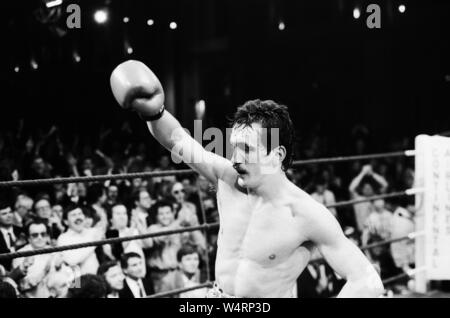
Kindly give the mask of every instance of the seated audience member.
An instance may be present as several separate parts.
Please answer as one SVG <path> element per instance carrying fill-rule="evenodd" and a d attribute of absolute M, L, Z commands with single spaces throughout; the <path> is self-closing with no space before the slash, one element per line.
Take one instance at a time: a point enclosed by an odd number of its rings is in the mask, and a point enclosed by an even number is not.
<path fill-rule="evenodd" d="M 48 291 L 45 280 L 54 265 L 53 262 L 55 254 L 48 253 L 50 254 L 42 254 L 29 257 L 23 257 L 14 259 L 12 264 L 14 268 L 22 266 L 24 262 L 32 260 L 32 265 L 28 267 L 26 276 L 22 278 L 19 285 L 22 292 L 27 294 L 27 297 L 48 298 Z M 37 221 L 32 221 L 27 225 L 26 230 L 29 244 L 19 250 L 19 252 L 32 251 L 50 247 L 49 240 L 48 226 L 42 220 L 35 220 Z"/>
<path fill-rule="evenodd" d="M 117 185 L 115 184 L 110 184 L 107 188 L 107 198 L 104 206 L 111 207 L 118 203 L 119 189 Z"/>
<path fill-rule="evenodd" d="M 391 277 L 401 274 L 403 271 L 396 266 L 392 257 L 389 244 L 384 244 L 384 245 L 373 247 L 368 250 L 368 256 L 371 262 L 379 271 L 381 279 L 385 279 Z M 370 244 L 378 242 L 383 241 L 382 237 L 376 234 L 371 235 L 367 243 Z"/>
<path fill-rule="evenodd" d="M 0 199 L 0 254 L 14 252 L 21 247 L 18 245 L 25 245 L 20 243 L 22 241 L 20 238 L 24 230 L 19 227 L 13 225 L 13 212 L 10 206 L 8 201 Z M 0 260 L 0 265 L 4 266 L 7 271 L 11 270 L 12 259 L 7 260 Z"/>
<path fill-rule="evenodd" d="M 101 276 L 105 279 L 107 286 L 107 298 L 119 298 L 119 293 L 124 287 L 124 281 L 125 277 L 123 273 L 122 269 L 119 263 L 115 261 L 109 261 L 100 265 L 98 270 L 97 275 Z"/>
<path fill-rule="evenodd" d="M 183 184 L 179 182 L 177 182 L 172 185 L 171 190 L 171 194 L 175 201 L 175 219 L 178 224 L 182 227 L 196 226 L 200 224 L 199 223 L 197 215 L 196 208 L 194 204 L 185 200 L 185 192 Z M 201 231 L 195 231 L 191 232 L 187 232 L 182 234 L 182 238 L 183 242 L 190 243 L 194 245 L 199 249 L 202 254 L 206 249 L 206 239 Z"/>
<path fill-rule="evenodd" d="M 182 244 L 182 234 L 180 233 L 170 235 L 153 237 L 144 240 L 146 246 L 151 248 L 150 250 L 150 254 L 147 259 L 147 265 L 150 270 L 150 274 L 155 288 L 155 292 L 160 292 L 163 277 L 177 268 L 178 264 L 176 255 Z M 156 217 L 157 223 L 151 225 L 148 229 L 148 233 L 155 233 L 163 231 L 171 230 L 180 228 L 178 224 L 175 220 L 172 204 L 166 201 L 159 201 L 152 207 L 156 212 Z"/>
<path fill-rule="evenodd" d="M 64 212 L 64 219 L 69 229 L 64 233 L 59 236 L 57 245 L 60 246 L 83 243 L 100 240 L 104 237 L 103 226 L 100 222 L 94 228 L 84 228 L 85 217 L 81 208 L 71 202 L 66 208 Z M 78 266 L 81 274 L 96 274 L 99 264 L 95 251 L 96 247 L 84 247 L 86 248 L 69 250 L 62 252 L 62 258 L 70 267 Z"/>
<path fill-rule="evenodd" d="M 17 198 L 15 204 L 14 218 L 13 221 L 15 226 L 22 227 L 32 218 L 32 214 L 31 216 L 33 205 L 33 199 L 23 194 L 21 194 L 17 196 Z"/>
<path fill-rule="evenodd" d="M 371 235 L 378 235 L 384 240 L 390 239 L 392 230 L 392 213 L 385 208 L 384 200 L 380 199 L 373 201 L 372 206 L 373 209 L 369 215 L 366 221 L 362 235 L 362 245 L 366 245 Z"/>
<path fill-rule="evenodd" d="M 92 226 L 96 226 L 98 222 L 99 223 L 104 226 L 103 231 L 106 232 L 107 220 L 107 213 L 105 208 L 105 204 L 107 199 L 106 192 L 102 184 L 94 184 L 89 186 L 87 190 L 87 203 L 95 212 L 92 217 L 93 218 L 93 222 Z"/>
<path fill-rule="evenodd" d="M 347 226 L 342 230 L 344 230 L 344 234 L 351 242 L 357 246 L 360 246 L 361 244 L 361 235 L 355 229 L 355 228 L 348 226 Z"/>
<path fill-rule="evenodd" d="M 339 290 L 339 286 L 342 286 L 343 284 L 335 275 L 332 270 L 328 265 L 324 263 L 314 262 L 310 262 L 306 267 L 299 277 L 297 281 L 297 294 L 299 298 L 328 298 L 332 296 Z"/>
<path fill-rule="evenodd" d="M 168 155 L 164 155 L 160 157 L 158 166 L 154 170 L 155 172 L 173 170 L 173 168 L 171 165 L 170 157 Z M 169 175 L 167 176 L 157 177 L 153 178 L 153 182 L 155 183 L 166 182 L 164 181 L 171 182 L 175 182 L 176 180 L 175 176 L 173 175 Z"/>
<path fill-rule="evenodd" d="M 164 292 L 182 288 L 186 288 L 196 286 L 205 281 L 203 278 L 201 280 L 199 267 L 200 261 L 200 257 L 199 253 L 195 247 L 185 243 L 177 253 L 178 269 L 166 275 L 162 280 L 161 291 Z M 177 297 L 182 298 L 205 298 L 208 290 L 205 288 L 180 293 Z"/>
<path fill-rule="evenodd" d="M 381 176 L 373 171 L 371 165 L 364 165 L 360 173 L 352 180 L 349 187 L 349 191 L 352 199 L 360 199 L 370 197 L 375 195 L 375 191 L 371 181 L 372 180 L 377 183 L 380 187 L 380 192 L 383 193 L 387 190 L 388 184 L 386 180 Z M 356 227 L 358 231 L 362 232 L 364 228 L 367 218 L 372 210 L 372 202 L 362 202 L 354 205 L 355 218 L 356 222 Z M 360 191 L 357 190 L 360 188 Z"/>
<path fill-rule="evenodd" d="M 69 267 L 64 267 L 59 270 L 49 273 L 47 280 L 47 286 L 49 293 L 49 298 L 67 298 L 68 296 L 70 287 L 75 280 L 74 274 Z"/>
<path fill-rule="evenodd" d="M 21 296 L 19 289 L 19 285 L 22 278 L 26 276 L 28 272 L 28 268 L 32 265 L 33 265 L 33 261 L 34 259 L 29 257 L 18 267 L 13 268 L 12 270 L 8 272 L 1 264 L 0 267 L 0 281 L 6 282 L 10 284 L 15 289 L 17 296 Z"/>
<path fill-rule="evenodd" d="M 84 227 L 87 228 L 92 228 L 96 222 L 100 221 L 94 208 L 90 205 L 85 205 L 87 206 L 82 206 L 81 208 L 85 218 L 84 219 Z"/>
<path fill-rule="evenodd" d="M 148 191 L 144 189 L 140 189 L 133 193 L 132 196 L 133 203 L 135 207 L 131 213 L 131 227 L 139 229 L 143 228 L 146 229 L 152 224 L 152 219 L 150 213 L 150 209 L 152 205 L 152 199 Z"/>
<path fill-rule="evenodd" d="M 63 216 L 63 208 L 61 204 L 56 204 L 52 206 L 52 215 L 60 220 L 63 227 L 64 228 L 62 232 L 66 231 L 65 230 L 64 224 L 62 224 Z"/>
<path fill-rule="evenodd" d="M 315 190 L 311 195 L 313 199 L 322 204 L 325 206 L 330 205 L 335 203 L 335 197 L 333 193 L 327 188 L 328 186 L 324 178 L 317 178 L 315 184 Z M 336 217 L 337 217 L 336 209 L 334 208 L 329 208 L 328 210 Z"/>
<path fill-rule="evenodd" d="M 10 299 L 17 298 L 17 294 L 15 288 L 9 283 L 5 281 L 0 280 L 0 299 Z"/>
<path fill-rule="evenodd" d="M 194 204 L 185 200 L 185 195 L 186 195 L 184 187 L 182 183 L 177 182 L 172 185 L 171 190 L 171 195 L 175 202 L 176 220 L 178 220 L 181 226 L 195 226 L 199 224 L 196 208 Z"/>
<path fill-rule="evenodd" d="M 49 235 L 51 242 L 55 242 L 64 229 L 64 227 L 61 222 L 61 221 L 57 216 L 53 214 L 49 200 L 46 198 L 41 198 L 35 201 L 34 209 L 37 219 L 42 220 L 48 227 L 49 231 Z"/>
<path fill-rule="evenodd" d="M 415 211 L 414 202 L 406 203 L 406 208 L 398 205 L 395 209 L 392 218 L 391 232 L 393 238 L 399 237 L 403 237 L 415 231 L 414 215 Z M 402 241 L 391 243 L 391 250 L 392 256 L 397 267 L 401 268 L 406 271 L 412 268 L 415 261 L 415 247 L 414 240 L 406 240 Z"/>
<path fill-rule="evenodd" d="M 145 297 L 154 293 L 153 283 L 145 276 L 144 266 L 143 265 L 144 261 L 140 255 L 134 252 L 130 252 L 123 255 L 121 260 L 121 264 L 125 277 L 124 287 L 119 293 L 119 298 L 141 298 Z"/>
<path fill-rule="evenodd" d="M 106 238 L 123 237 L 133 236 L 146 233 L 144 228 L 140 233 L 137 228 L 132 228 L 128 227 L 128 215 L 126 207 L 122 204 L 115 204 L 111 209 L 111 217 L 110 219 L 111 225 L 110 229 L 106 231 Z M 134 252 L 140 255 L 144 260 L 144 255 L 142 247 L 142 240 L 134 240 L 130 241 L 108 245 L 103 246 L 105 254 L 112 260 L 120 260 L 120 258 L 123 253 Z"/>
<path fill-rule="evenodd" d="M 102 277 L 92 274 L 83 274 L 79 279 L 79 286 L 75 286 L 69 290 L 69 298 L 106 298 L 107 294 L 107 285 L 105 281 Z"/>

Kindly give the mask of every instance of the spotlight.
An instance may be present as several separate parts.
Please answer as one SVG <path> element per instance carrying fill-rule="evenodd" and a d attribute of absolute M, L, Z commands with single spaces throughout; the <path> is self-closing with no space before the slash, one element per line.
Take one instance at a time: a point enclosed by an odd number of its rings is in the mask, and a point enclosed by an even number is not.
<path fill-rule="evenodd" d="M 356 7 L 353 11 L 353 15 L 354 19 L 359 19 L 359 18 L 361 14 L 359 9 L 357 8 Z"/>
<path fill-rule="evenodd" d="M 45 3 L 47 8 L 50 8 L 55 7 L 61 5 L 63 1 L 61 0 L 50 0 Z"/>
<path fill-rule="evenodd" d="M 76 52 L 74 52 L 73 55 L 74 60 L 77 64 L 78 63 L 82 60 L 81 59 L 80 55 Z"/>
<path fill-rule="evenodd" d="M 204 100 L 200 100 L 195 103 L 195 108 L 196 118 L 199 119 L 203 119 L 205 112 L 206 108 L 206 104 Z"/>
<path fill-rule="evenodd" d="M 152 26 L 154 24 L 154 20 L 152 19 L 148 19 L 147 21 L 147 25 L 150 26 Z"/>
<path fill-rule="evenodd" d="M 281 32 L 282 31 L 285 29 L 285 24 L 282 20 L 280 23 L 279 21 L 278 28 Z"/>
<path fill-rule="evenodd" d="M 128 47 L 127 49 L 127 53 L 130 54 L 134 53 L 133 52 L 133 48 L 132 47 Z"/>
<path fill-rule="evenodd" d="M 34 68 L 34 70 L 38 69 L 38 65 L 36 61 L 35 60 L 31 60 L 30 64 L 33 70 Z"/>
<path fill-rule="evenodd" d="M 14 72 L 18 73 L 20 70 L 19 66 L 15 66 L 14 68 Z"/>
<path fill-rule="evenodd" d="M 403 5 L 399 5 L 398 9 L 400 13 L 404 13 L 406 9 L 405 5 L 401 4 Z"/>
<path fill-rule="evenodd" d="M 108 14 L 106 10 L 97 10 L 94 14 L 94 19 L 98 24 L 102 24 L 106 22 L 108 18 Z"/>
<path fill-rule="evenodd" d="M 169 26 L 171 30 L 172 29 L 173 30 L 177 28 L 177 23 L 175 22 L 170 22 Z"/>
<path fill-rule="evenodd" d="M 128 23 L 129 22 L 129 18 L 128 17 L 124 17 L 123 20 L 124 23 Z"/>

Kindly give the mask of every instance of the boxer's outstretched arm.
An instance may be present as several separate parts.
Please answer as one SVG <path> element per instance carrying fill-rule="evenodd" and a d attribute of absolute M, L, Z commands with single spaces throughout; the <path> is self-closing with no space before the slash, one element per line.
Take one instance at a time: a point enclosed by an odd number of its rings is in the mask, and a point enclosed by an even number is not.
<path fill-rule="evenodd" d="M 161 117 L 158 117 L 163 109 L 164 101 L 164 92 L 161 83 L 153 72 L 144 64 L 138 61 L 129 60 L 116 67 L 112 73 L 110 81 L 112 90 L 115 98 L 122 107 L 126 109 L 131 109 L 137 112 L 141 117 L 147 121 L 148 128 L 154 137 L 167 149 L 179 159 L 181 159 L 192 168 L 204 176 L 210 181 L 215 184 L 229 166 L 231 169 L 231 163 L 224 158 L 207 151 L 197 142 L 183 129 L 178 121 L 167 110 L 163 111 Z"/>
<path fill-rule="evenodd" d="M 318 248 L 320 252 L 328 263 L 338 275 L 344 278 L 347 281 L 337 297 L 378 297 L 384 292 L 384 288 L 381 279 L 373 266 L 359 248 L 346 238 L 338 222 L 331 214 L 328 210 L 319 204 L 311 203 L 310 214 L 307 221 L 309 230 L 308 237 Z"/>
<path fill-rule="evenodd" d="M 222 177 L 226 169 L 232 167 L 230 162 L 226 159 L 211 152 L 207 151 L 193 138 L 184 130 L 176 118 L 166 110 L 161 118 L 155 121 L 148 121 L 147 124 L 152 135 L 167 149 L 171 152 L 173 156 L 180 159 L 187 164 L 193 169 L 204 176 L 211 182 L 216 184 L 218 179 Z"/>

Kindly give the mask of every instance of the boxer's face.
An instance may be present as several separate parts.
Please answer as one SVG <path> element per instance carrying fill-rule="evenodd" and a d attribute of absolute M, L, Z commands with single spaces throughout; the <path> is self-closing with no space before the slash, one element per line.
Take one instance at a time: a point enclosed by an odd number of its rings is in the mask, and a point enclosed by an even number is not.
<path fill-rule="evenodd" d="M 255 122 L 250 126 L 234 126 L 231 133 L 230 141 L 233 151 L 232 160 L 233 166 L 238 173 L 238 182 L 241 187 L 254 188 L 258 186 L 263 182 L 264 178 L 281 170 L 281 161 L 277 154 L 275 149 L 268 153 L 266 146 L 266 137 L 260 124 Z"/>

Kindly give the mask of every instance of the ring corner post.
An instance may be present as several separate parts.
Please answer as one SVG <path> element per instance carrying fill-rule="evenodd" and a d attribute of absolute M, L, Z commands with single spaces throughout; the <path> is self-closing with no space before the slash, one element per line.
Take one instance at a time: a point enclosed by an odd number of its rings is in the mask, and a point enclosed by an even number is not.
<path fill-rule="evenodd" d="M 416 154 L 415 159 L 415 187 L 425 187 L 425 167 L 426 169 L 424 155 L 426 150 L 427 138 L 429 136 L 420 135 L 415 138 L 415 150 Z M 427 193 L 415 193 L 415 205 L 416 209 L 415 218 L 415 232 L 425 231 L 425 222 L 426 204 Z M 426 235 L 415 237 L 415 267 L 418 268 L 426 266 L 425 245 Z M 416 293 L 426 293 L 428 288 L 427 283 L 426 271 L 416 272 L 414 288 Z"/>

